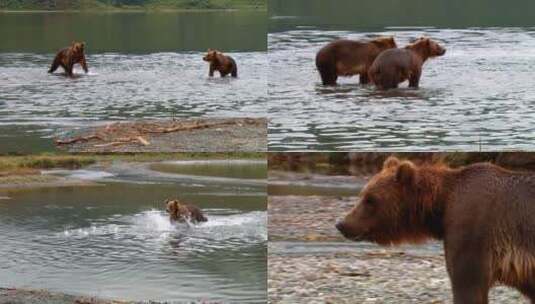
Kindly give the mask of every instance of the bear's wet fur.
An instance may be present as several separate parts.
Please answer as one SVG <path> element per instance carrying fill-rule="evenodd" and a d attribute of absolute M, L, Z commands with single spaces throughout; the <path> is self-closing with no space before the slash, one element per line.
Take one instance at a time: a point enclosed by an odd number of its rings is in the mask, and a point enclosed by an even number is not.
<path fill-rule="evenodd" d="M 316 66 L 322 80 L 323 85 L 336 85 L 337 78 L 340 76 L 347 76 L 360 75 L 360 84 L 366 84 L 369 82 L 368 77 L 368 70 L 377 56 L 385 50 L 397 47 L 393 37 L 381 37 L 368 41 L 358 41 L 345 39 L 341 39 L 331 42 L 319 50 L 316 56 Z"/>
<path fill-rule="evenodd" d="M 71 46 L 62 49 L 57 53 L 49 70 L 48 73 L 53 73 L 57 68 L 61 66 L 64 70 L 68 76 L 73 77 L 73 68 L 74 64 L 80 64 L 82 67 L 85 73 L 88 73 L 88 68 L 85 56 L 85 42 L 72 42 Z"/>
<path fill-rule="evenodd" d="M 169 213 L 171 222 L 184 222 L 188 221 L 192 223 L 206 222 L 207 220 L 203 213 L 201 209 L 194 205 L 189 204 L 181 202 L 177 199 L 167 199 L 165 202 L 166 207 L 166 211 Z"/>
<path fill-rule="evenodd" d="M 384 245 L 407 243 L 420 243 L 430 239 L 443 240 L 447 269 L 452 285 L 454 303 L 488 303 L 488 291 L 496 284 L 502 284 L 518 289 L 535 304 L 535 174 L 511 171 L 489 163 L 479 163 L 455 169 L 442 164 L 427 164 L 419 165 L 392 157 L 385 161 L 381 171 L 372 178 L 362 191 L 360 202 L 335 226 L 346 238 L 356 241 L 369 241 Z"/>
<path fill-rule="evenodd" d="M 235 61 L 232 57 L 225 55 L 217 50 L 209 49 L 203 59 L 203 60 L 210 63 L 209 70 L 209 75 L 210 77 L 214 76 L 214 72 L 217 71 L 219 72 L 221 77 L 225 77 L 229 74 L 233 77 L 237 77 L 238 75 L 237 65 Z"/>
<path fill-rule="evenodd" d="M 444 55 L 446 50 L 436 42 L 428 38 L 421 37 L 403 48 L 390 49 L 383 52 L 377 56 L 369 70 L 369 79 L 380 89 L 388 89 L 397 88 L 400 83 L 409 80 L 409 87 L 414 88 L 418 88 L 423 64 L 430 58 Z"/>

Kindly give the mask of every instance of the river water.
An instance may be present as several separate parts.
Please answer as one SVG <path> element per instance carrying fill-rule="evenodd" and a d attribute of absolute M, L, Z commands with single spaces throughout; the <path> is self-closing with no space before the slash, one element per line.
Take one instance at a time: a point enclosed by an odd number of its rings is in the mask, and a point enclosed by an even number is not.
<path fill-rule="evenodd" d="M 45 173 L 96 181 L 101 186 L 48 188 L 2 192 L 0 196 L 11 197 L 0 201 L 0 280 L 2 287 L 43 288 L 61 292 L 119 299 L 173 301 L 220 301 L 236 303 L 262 303 L 266 302 L 267 244 L 265 177 L 266 168 L 259 162 L 253 162 L 237 163 L 238 171 L 228 162 L 226 172 L 219 161 L 212 164 L 206 161 L 202 166 L 197 163 L 198 177 L 187 168 L 184 173 L 167 173 L 150 166 L 119 166 L 105 169 L 95 168 L 73 171 L 56 170 Z M 203 209 L 209 222 L 194 225 L 170 223 L 163 204 L 165 198 L 176 196 Z M 181 162 L 176 164 L 168 163 L 167 167 L 188 165 Z M 240 170 L 248 174 L 239 174 Z"/>
<path fill-rule="evenodd" d="M 0 89 L 0 152 L 35 152 L 53 150 L 51 138 L 64 129 L 113 121 L 147 118 L 200 117 L 266 117 L 267 97 L 266 13 L 253 11 L 225 12 L 115 13 L 3 13 L 0 19 Z M 75 66 L 75 77 L 71 79 L 64 76 L 61 67 L 53 74 L 47 73 L 56 51 L 70 44 L 72 40 L 85 41 L 89 73 L 85 75 L 79 65 Z M 201 59 L 208 48 L 218 49 L 233 57 L 238 65 L 238 78 L 208 78 L 208 64 Z"/>
<path fill-rule="evenodd" d="M 466 150 L 475 151 L 532 149 L 535 136 L 535 107 L 533 103 L 535 70 L 535 27 L 528 13 L 534 7 L 534 3 L 525 3 L 512 14 L 496 14 L 507 11 L 508 3 L 475 1 L 468 3 L 456 1 L 445 3 L 424 1 L 394 2 L 386 0 L 340 1 L 299 0 L 291 1 L 272 0 L 270 4 L 268 41 L 270 72 L 268 77 L 269 107 L 269 150 L 369 150 L 423 151 Z M 445 55 L 428 61 L 424 66 L 419 90 L 406 89 L 407 83 L 402 84 L 400 89 L 383 92 L 378 91 L 372 86 L 359 86 L 357 77 L 340 78 L 338 87 L 324 87 L 314 64 L 315 55 L 320 48 L 334 39 L 343 38 L 364 40 L 383 35 L 393 35 L 400 47 L 421 36 L 427 36 L 442 44 L 447 50 Z"/>

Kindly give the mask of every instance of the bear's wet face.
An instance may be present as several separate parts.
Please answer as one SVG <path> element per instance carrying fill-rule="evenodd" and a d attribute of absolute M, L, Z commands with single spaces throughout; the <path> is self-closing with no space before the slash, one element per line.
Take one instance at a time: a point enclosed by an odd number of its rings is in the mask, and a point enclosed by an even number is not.
<path fill-rule="evenodd" d="M 80 55 L 84 54 L 84 52 L 85 42 L 73 42 L 71 47 L 74 53 Z"/>
<path fill-rule="evenodd" d="M 371 179 L 361 193 L 361 199 L 356 205 L 344 218 L 336 224 L 336 228 L 348 239 L 356 241 L 369 241 L 384 245 L 395 244 L 407 241 L 418 242 L 422 237 L 418 229 L 421 222 L 414 217 L 411 213 L 416 205 L 417 196 L 415 186 L 417 169 L 411 162 L 405 161 L 401 162 L 396 158 L 389 158 L 384 164 L 383 169 Z"/>
<path fill-rule="evenodd" d="M 442 56 L 445 54 L 446 50 L 445 48 L 441 46 L 436 42 L 428 38 L 422 37 L 417 39 L 416 40 L 408 46 L 411 47 L 411 48 L 421 50 L 421 52 L 425 53 L 426 57 L 433 57 Z"/>
<path fill-rule="evenodd" d="M 218 51 L 216 50 L 209 49 L 206 54 L 203 58 L 204 61 L 211 62 L 215 61 L 217 59 L 217 55 Z"/>

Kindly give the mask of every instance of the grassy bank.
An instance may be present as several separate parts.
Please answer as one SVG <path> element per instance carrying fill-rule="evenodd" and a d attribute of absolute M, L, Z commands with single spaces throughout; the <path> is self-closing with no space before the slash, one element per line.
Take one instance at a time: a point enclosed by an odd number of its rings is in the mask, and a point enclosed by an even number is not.
<path fill-rule="evenodd" d="M 5 0 L 0 2 L 0 10 L 7 11 L 106 11 L 144 11 L 177 10 L 210 10 L 233 9 L 241 10 L 252 9 L 267 9 L 267 0 L 68 0 Z"/>
<path fill-rule="evenodd" d="M 109 163 L 115 161 L 138 162 L 143 162 L 173 160 L 191 160 L 214 159 L 265 159 L 266 153 L 246 152 L 229 152 L 227 153 L 143 153 L 135 154 L 131 153 L 123 154 L 48 154 L 32 155 L 10 156 L 0 156 L 0 176 L 13 175 L 25 175 L 38 174 L 40 169 L 51 169 L 56 168 L 75 169 L 82 168 L 89 165 L 99 163 Z"/>
<path fill-rule="evenodd" d="M 365 169 L 369 172 L 375 172 L 389 156 L 395 156 L 401 159 L 408 159 L 416 163 L 442 163 L 454 167 L 464 166 L 479 162 L 490 162 L 514 170 L 535 170 L 535 153 L 515 152 L 489 152 L 485 153 L 465 152 L 449 152 L 429 153 L 425 152 L 407 153 L 366 152 L 360 153 L 346 153 L 342 152 L 326 153 L 272 153 L 268 155 L 269 169 L 303 172 L 313 172 L 331 175 L 347 175 L 356 170 L 360 171 Z"/>

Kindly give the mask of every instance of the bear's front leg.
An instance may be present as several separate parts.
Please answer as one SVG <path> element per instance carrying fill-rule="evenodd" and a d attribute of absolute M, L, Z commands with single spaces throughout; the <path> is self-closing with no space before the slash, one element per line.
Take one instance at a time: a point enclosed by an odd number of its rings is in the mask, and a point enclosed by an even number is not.
<path fill-rule="evenodd" d="M 488 304 L 488 294 L 491 283 L 487 255 L 484 251 L 482 244 L 476 244 L 476 241 L 471 244 L 467 244 L 460 246 L 445 246 L 447 251 L 446 258 L 447 256 L 446 264 L 451 281 L 454 300 L 454 304 Z"/>
<path fill-rule="evenodd" d="M 409 87 L 412 88 L 418 88 L 419 86 L 419 82 L 421 74 L 421 71 L 414 71 L 409 77 Z"/>
<path fill-rule="evenodd" d="M 214 75 L 215 67 L 211 64 L 209 68 L 209 77 L 213 77 Z"/>
<path fill-rule="evenodd" d="M 369 79 L 367 71 L 365 72 L 360 74 L 359 77 L 359 83 L 362 84 L 367 84 L 369 83 Z"/>
<path fill-rule="evenodd" d="M 85 73 L 88 73 L 88 68 L 87 63 L 85 57 L 85 55 L 81 60 L 81 62 L 80 63 Z"/>
<path fill-rule="evenodd" d="M 519 287 L 519 289 L 522 293 L 525 296 L 530 299 L 531 303 L 534 304 L 535 304 L 535 279 L 532 279 L 532 281 L 526 283 Z"/>
<path fill-rule="evenodd" d="M 72 77 L 73 77 L 73 66 L 74 65 L 70 64 L 66 66 L 65 71 L 66 69 L 67 76 Z"/>

